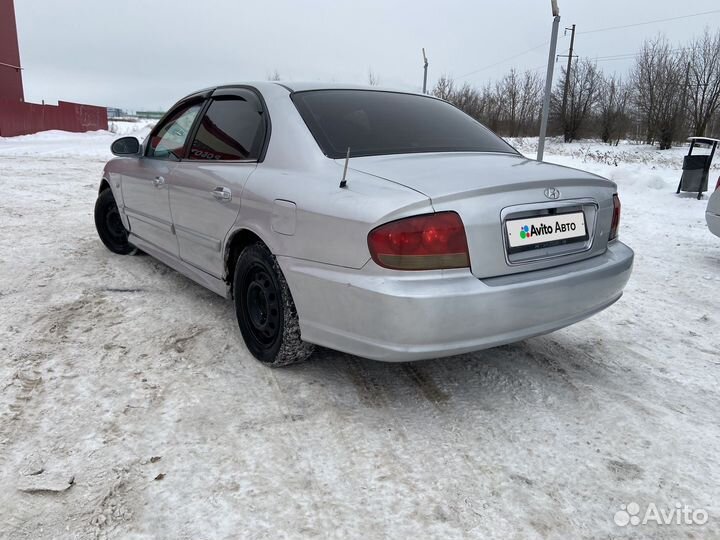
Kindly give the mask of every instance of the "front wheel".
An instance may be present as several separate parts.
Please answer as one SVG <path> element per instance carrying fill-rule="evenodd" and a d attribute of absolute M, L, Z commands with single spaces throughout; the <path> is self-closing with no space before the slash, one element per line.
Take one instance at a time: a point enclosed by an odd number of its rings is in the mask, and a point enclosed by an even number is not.
<path fill-rule="evenodd" d="M 258 243 L 245 248 L 239 256 L 235 269 L 233 286 L 235 307 L 239 326 L 248 350 L 260 361 L 272 367 L 281 367 L 303 361 L 313 353 L 314 346 L 301 340 L 298 316 L 288 285 L 275 258 L 264 244 Z"/>
<path fill-rule="evenodd" d="M 117 205 L 111 190 L 105 189 L 99 193 L 95 206 L 94 215 L 95 224 L 98 234 L 104 245 L 111 251 L 118 254 L 125 255 L 134 254 L 137 250 L 128 240 L 128 232 L 123 225 Z"/>

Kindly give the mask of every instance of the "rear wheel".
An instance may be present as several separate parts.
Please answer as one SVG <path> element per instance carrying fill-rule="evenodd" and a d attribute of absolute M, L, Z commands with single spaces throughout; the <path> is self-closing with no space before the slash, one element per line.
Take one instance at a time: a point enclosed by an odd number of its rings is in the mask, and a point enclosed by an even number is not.
<path fill-rule="evenodd" d="M 104 245 L 112 252 L 123 255 L 134 254 L 137 250 L 128 240 L 128 232 L 123 225 L 118 208 L 111 190 L 106 189 L 100 192 L 95 205 L 94 216 L 96 228 L 99 236 Z"/>
<path fill-rule="evenodd" d="M 240 329 L 247 347 L 254 357 L 271 367 L 281 367 L 303 361 L 313 353 L 314 345 L 301 341 L 298 315 L 290 291 L 276 259 L 264 244 L 258 243 L 245 248 L 240 255 L 236 265 L 233 285 L 235 308 Z"/>

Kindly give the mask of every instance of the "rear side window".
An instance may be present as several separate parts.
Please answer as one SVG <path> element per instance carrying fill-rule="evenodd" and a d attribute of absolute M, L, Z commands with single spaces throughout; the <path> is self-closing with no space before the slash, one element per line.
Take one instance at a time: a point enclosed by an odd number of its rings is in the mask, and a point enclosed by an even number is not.
<path fill-rule="evenodd" d="M 426 96 L 369 90 L 319 90 L 293 93 L 292 98 L 297 108 L 325 155 L 335 159 L 345 157 L 349 146 L 353 157 L 390 154 L 432 152 L 492 152 L 517 153 L 514 149 L 493 133 L 471 117 L 446 102 Z"/>
<path fill-rule="evenodd" d="M 264 139 L 265 131 L 265 125 L 259 103 L 254 97 L 229 96 L 213 100 L 210 105 L 200 123 L 195 137 L 190 148 L 188 159 L 193 160 L 258 160 Z"/>

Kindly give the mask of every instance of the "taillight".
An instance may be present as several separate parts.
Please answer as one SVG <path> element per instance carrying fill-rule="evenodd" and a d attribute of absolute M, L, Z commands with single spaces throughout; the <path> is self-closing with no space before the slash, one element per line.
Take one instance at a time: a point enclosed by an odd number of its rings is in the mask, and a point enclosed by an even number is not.
<path fill-rule="evenodd" d="M 616 239 L 618 236 L 618 231 L 620 222 L 621 208 L 621 204 L 618 195 L 614 193 L 613 198 L 613 212 L 611 225 L 609 239 L 610 241 Z"/>
<path fill-rule="evenodd" d="M 405 218 L 382 225 L 371 231 L 368 236 L 368 245 L 372 258 L 378 265 L 388 268 L 402 270 L 425 270 L 469 267 L 470 263 L 465 230 L 460 216 L 454 212 L 442 212 Z"/>
<path fill-rule="evenodd" d="M 719 176 L 716 184 L 715 191 L 716 191 L 720 190 L 720 176 Z"/>

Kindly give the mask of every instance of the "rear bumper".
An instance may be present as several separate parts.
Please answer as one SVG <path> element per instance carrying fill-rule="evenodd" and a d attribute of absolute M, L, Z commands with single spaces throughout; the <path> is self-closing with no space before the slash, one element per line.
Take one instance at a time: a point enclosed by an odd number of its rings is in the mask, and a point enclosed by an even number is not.
<path fill-rule="evenodd" d="M 720 237 L 720 215 L 717 215 L 708 211 L 706 214 L 706 220 L 709 230 L 716 236 Z"/>
<path fill-rule="evenodd" d="M 620 242 L 613 242 L 605 253 L 586 260 L 548 269 L 482 280 L 474 277 L 469 270 L 425 272 L 398 272 L 370 274 L 367 270 L 351 270 L 281 257 L 279 261 L 291 289 L 299 315 L 302 338 L 307 341 L 360 356 L 385 361 L 406 361 L 453 355 L 496 346 L 551 332 L 586 318 L 604 309 L 619 299 L 631 273 L 634 255 L 632 250 Z"/>

